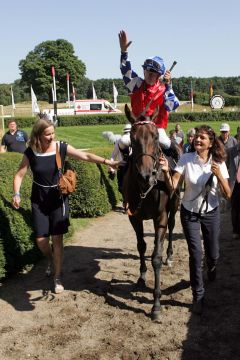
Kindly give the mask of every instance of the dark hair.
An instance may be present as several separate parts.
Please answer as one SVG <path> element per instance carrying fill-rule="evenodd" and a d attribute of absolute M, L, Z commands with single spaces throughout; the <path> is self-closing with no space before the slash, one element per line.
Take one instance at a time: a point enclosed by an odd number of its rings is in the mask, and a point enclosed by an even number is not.
<path fill-rule="evenodd" d="M 195 134 L 195 138 L 200 132 L 206 133 L 209 137 L 210 141 L 212 142 L 212 146 L 209 150 L 209 155 L 211 154 L 214 161 L 218 163 L 221 163 L 226 160 L 226 153 L 225 148 L 221 141 L 218 138 L 215 132 L 210 126 L 206 125 L 202 125 L 200 126 L 195 128 L 196 133 Z M 191 151 L 195 151 L 194 144 L 194 140 L 191 146 Z"/>
<path fill-rule="evenodd" d="M 8 118 L 7 125 L 8 125 L 13 122 L 15 122 L 17 125 L 16 120 L 15 118 L 10 118 L 9 120 Z"/>

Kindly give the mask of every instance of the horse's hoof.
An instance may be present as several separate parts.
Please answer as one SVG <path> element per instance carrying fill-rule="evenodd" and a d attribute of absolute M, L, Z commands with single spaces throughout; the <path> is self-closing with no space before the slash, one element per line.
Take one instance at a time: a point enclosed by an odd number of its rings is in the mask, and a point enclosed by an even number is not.
<path fill-rule="evenodd" d="M 137 282 L 137 287 L 141 288 L 145 288 L 146 286 L 145 280 L 140 277 Z"/>
<path fill-rule="evenodd" d="M 160 310 L 156 310 L 151 312 L 151 320 L 155 322 L 159 321 L 160 320 L 161 310 L 160 308 Z"/>
<path fill-rule="evenodd" d="M 166 265 L 169 267 L 172 267 L 173 260 L 167 259 L 166 261 Z"/>

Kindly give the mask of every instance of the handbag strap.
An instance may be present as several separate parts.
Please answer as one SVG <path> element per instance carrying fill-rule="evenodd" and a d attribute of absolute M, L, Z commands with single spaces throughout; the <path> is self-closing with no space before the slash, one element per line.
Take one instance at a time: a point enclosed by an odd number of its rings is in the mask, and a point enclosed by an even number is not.
<path fill-rule="evenodd" d="M 58 142 L 56 142 L 56 162 L 58 169 L 59 173 L 62 173 L 62 163 L 60 154 L 58 144 Z"/>

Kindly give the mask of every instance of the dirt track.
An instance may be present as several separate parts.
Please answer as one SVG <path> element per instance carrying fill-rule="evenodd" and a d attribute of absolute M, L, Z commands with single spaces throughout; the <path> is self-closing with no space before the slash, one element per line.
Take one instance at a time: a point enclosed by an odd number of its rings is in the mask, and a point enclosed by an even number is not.
<path fill-rule="evenodd" d="M 148 221 L 145 225 L 146 240 L 148 245 L 148 260 L 147 289 L 143 292 L 136 290 L 135 283 L 138 277 L 139 265 L 135 236 L 126 215 L 119 212 L 113 212 L 104 217 L 96 219 L 87 228 L 76 235 L 74 241 L 65 248 L 64 275 L 65 292 L 60 295 L 53 294 L 51 280 L 44 277 L 45 261 L 37 265 L 30 273 L 21 275 L 5 282 L 1 288 L 0 360 L 51 359 L 75 360 L 79 359 L 124 360 L 147 359 L 168 360 L 240 360 L 240 240 L 231 240 L 231 228 L 228 214 L 222 216 L 221 249 L 221 258 L 219 264 L 217 282 L 210 284 L 206 283 L 206 307 L 202 317 L 190 313 L 191 293 L 189 286 L 188 257 L 186 245 L 178 218 L 174 238 L 174 261 L 172 269 L 163 265 L 161 281 L 162 293 L 162 316 L 159 323 L 153 323 L 149 316 L 152 305 L 153 274 L 150 259 L 153 244 L 152 223 Z"/>

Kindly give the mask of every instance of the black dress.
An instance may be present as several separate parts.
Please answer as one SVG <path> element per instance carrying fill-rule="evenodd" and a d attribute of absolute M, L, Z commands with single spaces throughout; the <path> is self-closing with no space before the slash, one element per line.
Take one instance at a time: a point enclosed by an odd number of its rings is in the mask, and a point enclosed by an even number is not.
<path fill-rule="evenodd" d="M 68 232 L 69 220 L 69 208 L 68 197 L 67 195 L 61 196 L 58 189 L 58 171 L 56 161 L 56 152 L 46 153 L 35 153 L 29 146 L 24 153 L 28 158 L 33 176 L 33 180 L 31 198 L 34 229 L 37 237 L 47 237 L 50 235 L 60 235 Z M 67 147 L 67 143 L 60 141 L 60 152 L 62 163 L 64 165 Z"/>

